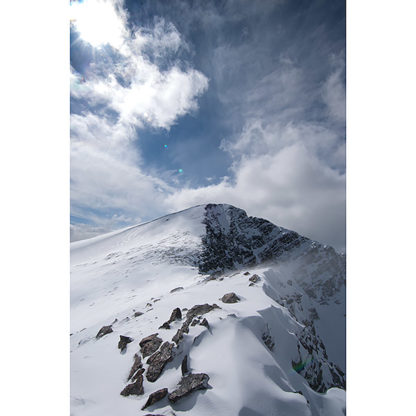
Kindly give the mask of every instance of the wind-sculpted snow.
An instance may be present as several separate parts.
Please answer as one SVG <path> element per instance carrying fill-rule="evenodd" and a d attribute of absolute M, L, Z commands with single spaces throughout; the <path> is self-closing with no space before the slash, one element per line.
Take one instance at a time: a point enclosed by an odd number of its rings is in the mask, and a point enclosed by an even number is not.
<path fill-rule="evenodd" d="M 196 207 L 140 225 L 71 245 L 71 415 L 76 416 L 121 414 L 125 416 L 135 415 L 250 416 L 300 415 L 311 416 L 345 416 L 345 257 L 332 249 L 261 219 L 248 217 L 244 211 L 229 205 L 210 205 Z M 120 340 L 128 340 L 120 347 Z"/>

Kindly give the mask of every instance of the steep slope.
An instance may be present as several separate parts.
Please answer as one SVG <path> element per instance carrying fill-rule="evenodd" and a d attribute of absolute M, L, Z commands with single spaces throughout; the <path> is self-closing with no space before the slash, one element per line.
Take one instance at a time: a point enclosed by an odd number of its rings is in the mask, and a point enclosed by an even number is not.
<path fill-rule="evenodd" d="M 206 415 L 345 415 L 345 257 L 334 250 L 264 220 L 247 216 L 244 211 L 229 205 L 210 205 L 196 207 L 140 225 L 91 239 L 71 244 L 71 415 L 121 414 Z M 162 398 L 141 412 L 150 394 L 160 390 L 154 398 Z M 182 397 L 191 386 L 201 389 Z M 120 336 L 124 336 L 125 346 L 118 350 Z M 106 334 L 97 338 L 97 334 L 104 326 Z M 233 292 L 235 297 L 222 297 Z"/>

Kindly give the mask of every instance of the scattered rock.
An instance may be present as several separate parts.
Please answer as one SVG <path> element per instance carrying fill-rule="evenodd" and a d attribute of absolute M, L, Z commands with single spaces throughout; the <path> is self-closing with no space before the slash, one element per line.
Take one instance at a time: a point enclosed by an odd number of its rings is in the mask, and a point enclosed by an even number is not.
<path fill-rule="evenodd" d="M 183 377 L 182 378 L 177 389 L 171 393 L 170 393 L 168 397 L 170 401 L 174 403 L 185 396 L 189 394 L 193 391 L 201 389 L 207 389 L 208 387 L 209 375 L 202 373 L 197 374 L 190 374 Z"/>
<path fill-rule="evenodd" d="M 265 344 L 270 351 L 273 351 L 274 345 L 275 345 L 271 336 L 270 334 L 264 333 L 262 336 L 262 338 Z"/>
<path fill-rule="evenodd" d="M 240 299 L 234 292 L 230 292 L 232 293 L 225 294 L 221 299 L 222 302 L 227 303 L 236 303 L 240 301 Z"/>
<path fill-rule="evenodd" d="M 120 394 L 124 396 L 135 395 L 141 395 L 144 393 L 143 384 L 143 376 L 144 375 L 140 374 L 139 375 L 136 380 L 136 381 L 128 385 L 122 390 Z"/>
<path fill-rule="evenodd" d="M 120 339 L 118 345 L 118 347 L 121 351 L 122 352 L 127 348 L 127 344 L 132 342 L 133 340 L 134 339 L 126 336 L 120 335 Z"/>
<path fill-rule="evenodd" d="M 188 355 L 185 355 L 182 361 L 181 367 L 182 375 L 183 376 L 189 372 L 188 363 Z"/>
<path fill-rule="evenodd" d="M 176 320 L 181 320 L 182 318 L 182 314 L 180 308 L 175 308 L 172 312 L 171 316 L 168 322 L 170 323 Z"/>
<path fill-rule="evenodd" d="M 193 319 L 193 320 L 190 325 L 193 326 L 195 326 L 200 323 L 200 320 L 197 318 Z"/>
<path fill-rule="evenodd" d="M 170 329 L 170 325 L 169 322 L 165 322 L 164 324 L 159 327 L 159 329 Z"/>
<path fill-rule="evenodd" d="M 248 285 L 251 287 L 255 286 L 256 285 L 252 282 Z"/>
<path fill-rule="evenodd" d="M 161 347 L 159 351 L 156 352 L 146 361 L 149 366 L 147 370 L 146 377 L 149 382 L 153 382 L 157 380 L 167 362 L 172 360 L 173 356 L 172 350 L 174 345 L 166 341 Z"/>
<path fill-rule="evenodd" d="M 246 275 L 250 275 L 250 274 L 248 271 L 243 274 L 243 275 L 248 276 Z"/>
<path fill-rule="evenodd" d="M 142 315 L 143 315 L 143 313 L 138 311 L 134 313 L 134 317 L 138 317 Z"/>
<path fill-rule="evenodd" d="M 179 287 L 172 289 L 170 292 L 170 293 L 174 293 L 180 291 L 184 289 L 183 287 Z"/>
<path fill-rule="evenodd" d="M 207 304 L 200 305 L 196 305 L 189 310 L 186 315 L 187 319 L 192 318 L 198 315 L 202 315 L 211 311 L 214 309 L 219 308 L 219 306 L 215 304 L 211 305 Z"/>
<path fill-rule="evenodd" d="M 137 354 L 135 354 L 134 357 L 134 362 L 129 374 L 128 379 L 128 380 L 132 379 L 135 374 L 142 366 L 142 364 L 140 356 Z"/>
<path fill-rule="evenodd" d="M 98 339 L 108 334 L 113 332 L 112 325 L 107 325 L 109 326 L 103 326 L 98 332 L 96 336 L 97 340 Z"/>
<path fill-rule="evenodd" d="M 249 278 L 249 282 L 250 281 L 254 283 L 256 283 L 261 280 L 259 276 L 256 274 L 255 274 Z"/>
<path fill-rule="evenodd" d="M 180 309 L 181 308 L 175 308 L 172 312 L 170 317 L 169 320 L 164 323 L 159 329 L 170 329 L 170 323 L 171 323 L 176 320 L 181 320 L 182 318 L 182 313 Z"/>
<path fill-rule="evenodd" d="M 148 407 L 161 400 L 167 395 L 168 391 L 167 387 L 162 389 L 158 390 L 155 392 L 150 394 L 147 401 L 143 407 L 142 406 L 142 410 L 143 410 Z"/>
<path fill-rule="evenodd" d="M 152 354 L 157 351 L 157 350 L 162 343 L 162 339 L 158 337 L 158 333 L 156 333 L 142 339 L 139 344 L 141 348 L 141 352 L 143 357 L 144 358 Z"/>

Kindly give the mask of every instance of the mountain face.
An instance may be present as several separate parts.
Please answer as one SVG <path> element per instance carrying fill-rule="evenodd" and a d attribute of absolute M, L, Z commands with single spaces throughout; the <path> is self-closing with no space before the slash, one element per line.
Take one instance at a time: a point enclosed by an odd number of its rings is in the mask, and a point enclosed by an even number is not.
<path fill-rule="evenodd" d="M 250 217 L 242 210 L 229 205 L 208 204 L 191 208 L 141 225 L 71 244 L 71 415 L 179 415 L 206 416 L 215 414 L 235 416 L 312 415 L 345 415 L 345 256 L 328 247 L 259 218 Z"/>

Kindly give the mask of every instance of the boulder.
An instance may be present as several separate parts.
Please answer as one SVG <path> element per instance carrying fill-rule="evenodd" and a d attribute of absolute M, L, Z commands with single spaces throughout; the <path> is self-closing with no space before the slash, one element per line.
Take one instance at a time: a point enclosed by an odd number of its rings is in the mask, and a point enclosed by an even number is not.
<path fill-rule="evenodd" d="M 136 311 L 138 312 L 134 312 L 134 317 L 138 317 L 144 314 L 142 312 Z"/>
<path fill-rule="evenodd" d="M 172 350 L 174 345 L 166 341 L 161 347 L 159 351 L 156 352 L 146 361 L 149 366 L 146 373 L 146 377 L 149 382 L 153 382 L 157 380 L 163 370 L 163 369 L 167 362 L 172 360 L 173 356 Z"/>
<path fill-rule="evenodd" d="M 261 280 L 259 276 L 256 274 L 255 274 L 249 278 L 249 282 L 250 281 L 254 283 L 256 283 Z"/>
<path fill-rule="evenodd" d="M 134 339 L 126 336 L 120 335 L 120 339 L 118 345 L 118 347 L 122 353 L 127 347 L 127 344 L 132 342 L 133 340 Z"/>
<path fill-rule="evenodd" d="M 207 304 L 193 306 L 190 310 L 188 310 L 186 315 L 187 319 L 192 318 L 198 315 L 202 315 L 211 311 L 217 308 L 219 308 L 219 306 L 215 304 L 211 305 Z"/>
<path fill-rule="evenodd" d="M 206 318 L 205 318 L 198 324 L 204 326 L 208 329 L 209 329 L 209 324 Z"/>
<path fill-rule="evenodd" d="M 96 336 L 97 340 L 98 339 L 108 334 L 113 332 L 112 325 L 107 325 L 109 326 L 103 326 L 98 332 Z"/>
<path fill-rule="evenodd" d="M 170 293 L 174 293 L 184 289 L 183 287 L 177 287 L 173 289 L 170 291 Z"/>
<path fill-rule="evenodd" d="M 143 376 L 144 375 L 140 374 L 139 375 L 136 380 L 136 381 L 128 385 L 122 390 L 120 394 L 124 396 L 135 395 L 141 395 L 144 393 L 143 384 Z"/>
<path fill-rule="evenodd" d="M 190 374 L 183 376 L 179 384 L 177 389 L 171 393 L 170 393 L 168 397 L 170 401 L 174 403 L 189 394 L 193 391 L 201 389 L 207 389 L 208 387 L 209 375 L 202 373 L 197 374 Z"/>
<path fill-rule="evenodd" d="M 170 323 L 176 320 L 181 320 L 182 318 L 182 314 L 180 308 L 175 308 L 172 312 L 171 316 L 168 322 Z"/>
<path fill-rule="evenodd" d="M 128 380 L 132 379 L 135 374 L 142 366 L 142 364 L 140 356 L 137 354 L 135 354 L 134 357 L 134 362 L 129 374 L 128 379 Z"/>
<path fill-rule="evenodd" d="M 143 410 L 148 407 L 161 400 L 167 395 L 168 391 L 167 387 L 162 389 L 158 390 L 157 391 L 150 394 L 147 401 L 143 407 L 142 406 L 142 410 Z"/>
<path fill-rule="evenodd" d="M 222 302 L 227 303 L 236 303 L 240 301 L 240 298 L 233 292 L 232 292 L 224 295 L 221 299 Z"/>
<path fill-rule="evenodd" d="M 162 343 L 162 339 L 158 337 L 158 333 L 157 333 L 150 335 L 142 339 L 139 344 L 141 348 L 141 352 L 143 357 L 144 358 L 152 354 L 157 351 L 157 350 Z"/>
<path fill-rule="evenodd" d="M 166 322 L 160 326 L 159 329 L 170 329 L 170 325 L 169 322 Z"/>

